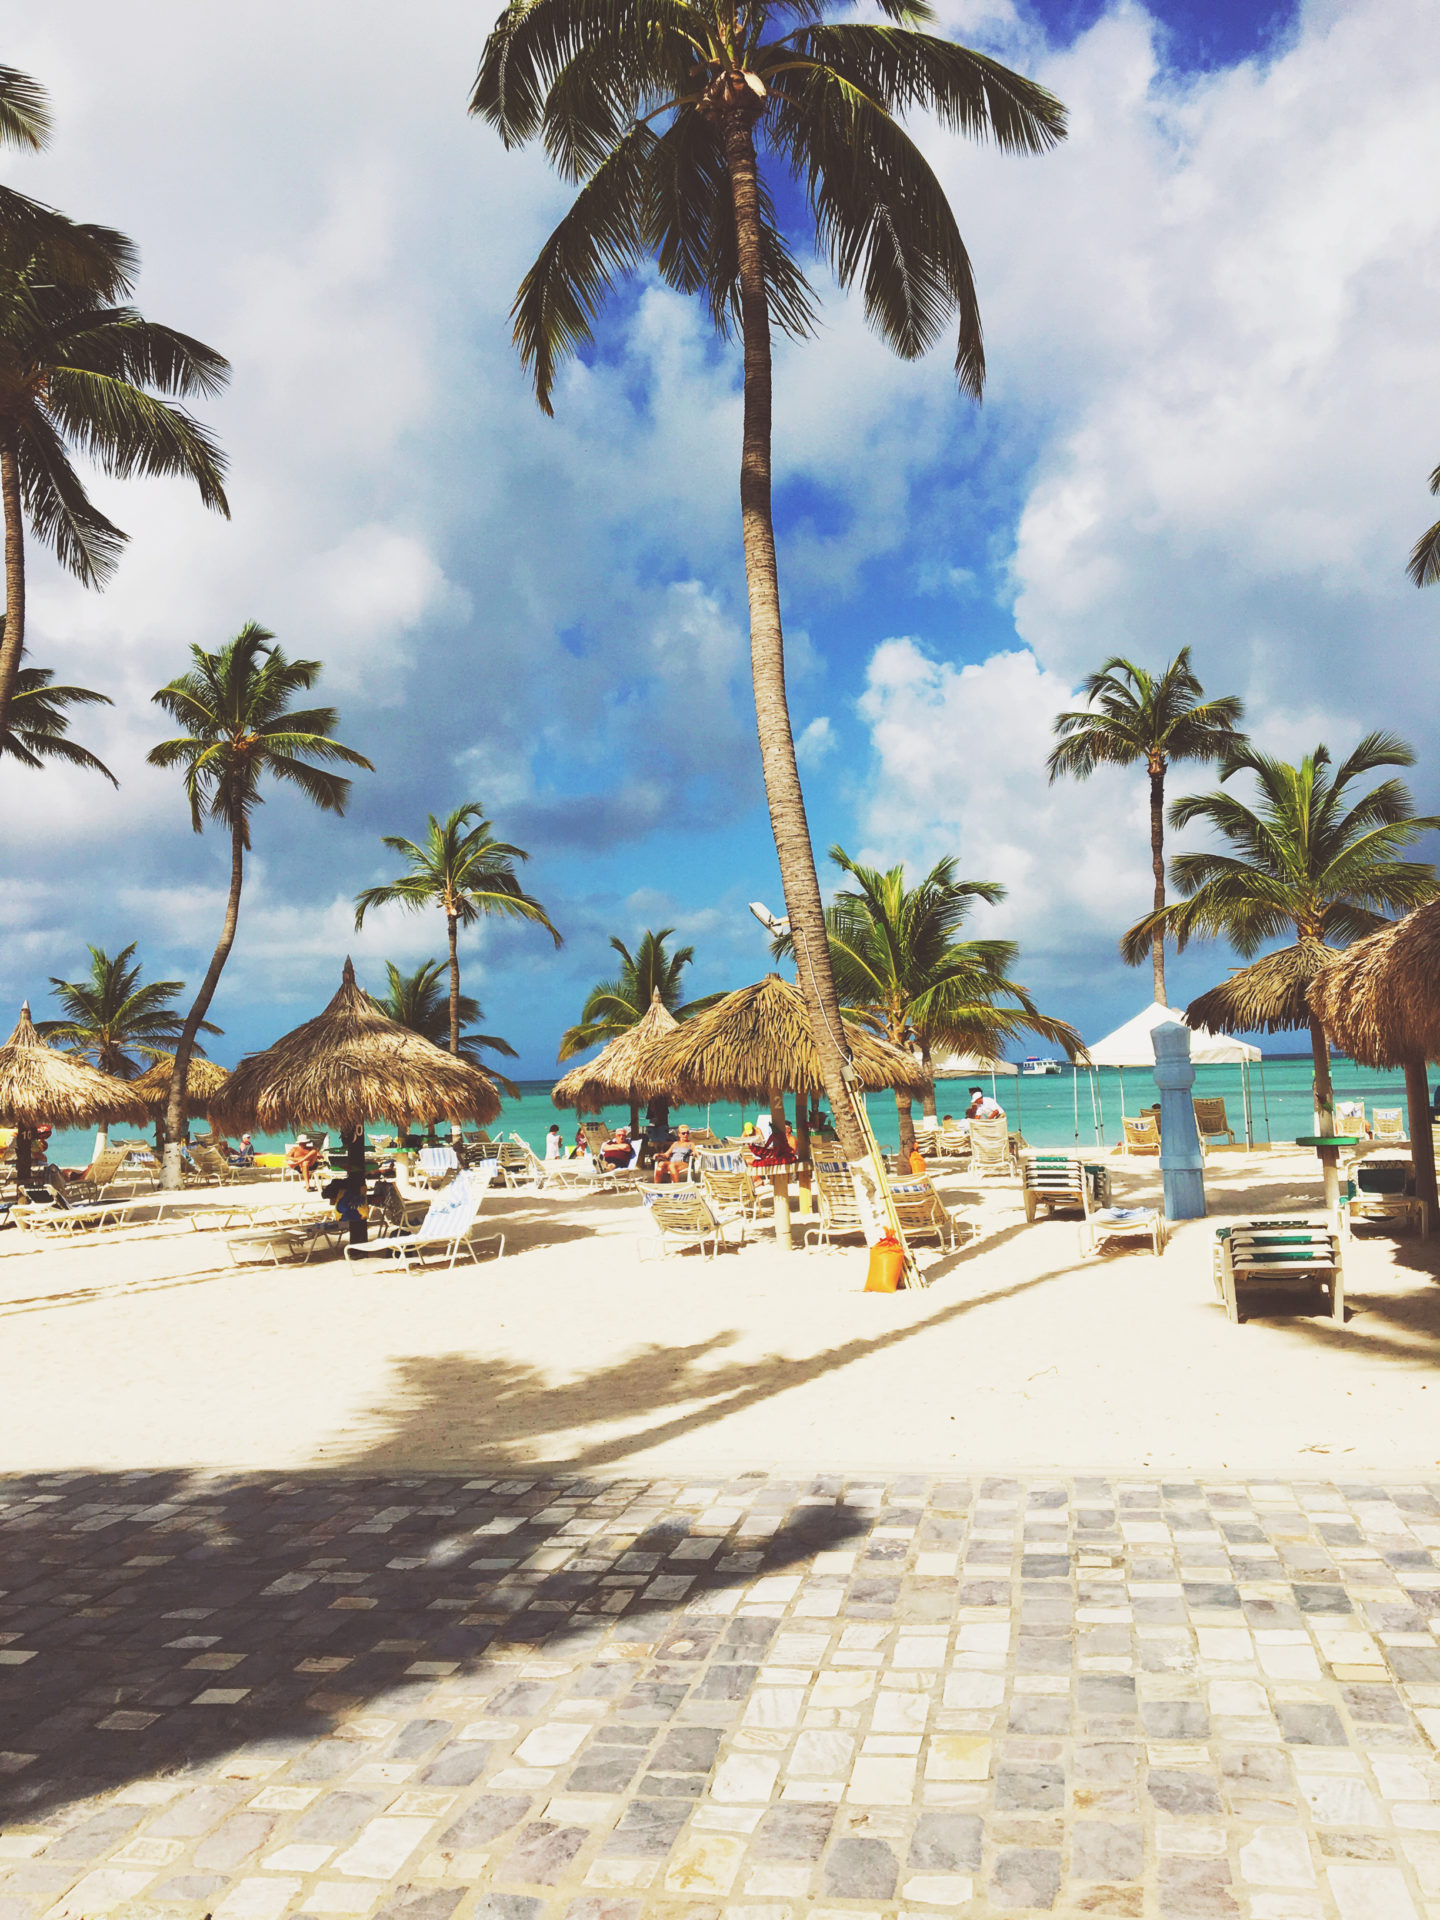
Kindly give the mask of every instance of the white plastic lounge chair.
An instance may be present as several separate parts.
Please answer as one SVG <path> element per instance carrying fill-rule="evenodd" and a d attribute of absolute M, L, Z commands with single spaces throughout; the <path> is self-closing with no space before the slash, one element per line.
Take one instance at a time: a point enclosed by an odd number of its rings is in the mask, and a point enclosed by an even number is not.
<path fill-rule="evenodd" d="M 1312 1292 L 1321 1284 L 1329 1287 L 1332 1319 L 1344 1322 L 1344 1275 L 1340 1235 L 1327 1221 L 1251 1219 L 1217 1230 L 1216 1286 L 1232 1324 L 1244 1320 L 1240 1295 L 1245 1287 L 1268 1291 L 1284 1288 Z"/>
<path fill-rule="evenodd" d="M 1081 1188 L 1084 1216 L 1079 1229 L 1081 1256 L 1098 1254 L 1101 1241 L 1140 1234 L 1150 1238 L 1152 1251 L 1158 1258 L 1163 1252 L 1168 1238 L 1166 1221 L 1160 1207 L 1127 1207 L 1094 1203 L 1090 1182 L 1086 1181 Z"/>
<path fill-rule="evenodd" d="M 970 1172 L 981 1178 L 1010 1176 L 1014 1171 L 1014 1157 L 1006 1118 L 1001 1117 L 989 1119 L 976 1119 L 969 1122 Z"/>
<path fill-rule="evenodd" d="M 746 1220 L 758 1220 L 761 1212 L 760 1195 L 748 1165 L 738 1152 L 703 1149 L 696 1157 L 699 1163 L 700 1184 L 716 1212 L 722 1215 L 735 1214 Z"/>
<path fill-rule="evenodd" d="M 434 1186 L 438 1186 L 459 1169 L 459 1160 L 454 1148 L 447 1145 L 420 1148 L 417 1156 L 419 1173 Z"/>
<path fill-rule="evenodd" d="M 504 1254 L 504 1233 L 472 1239 L 474 1224 L 496 1170 L 496 1159 L 459 1173 L 453 1182 L 437 1193 L 421 1225 L 413 1231 L 344 1247 L 345 1260 L 378 1259 L 394 1263 L 409 1272 L 412 1259 L 422 1263 L 430 1253 L 438 1253 L 452 1269 L 462 1250 L 478 1263 L 480 1246 L 496 1245 L 498 1258 Z"/>
<path fill-rule="evenodd" d="M 617 1184 L 613 1174 L 603 1161 L 596 1162 L 588 1153 L 564 1160 L 545 1163 L 547 1184 L 557 1189 L 581 1192 L 617 1192 Z"/>
<path fill-rule="evenodd" d="M 349 1235 L 350 1224 L 330 1209 L 309 1218 L 297 1218 L 294 1210 L 253 1226 L 226 1232 L 226 1246 L 233 1264 L 239 1265 L 241 1253 L 259 1253 L 278 1266 L 281 1260 L 299 1257 L 303 1265 L 319 1247 L 333 1248 Z"/>
<path fill-rule="evenodd" d="M 1042 1207 L 1048 1212 L 1058 1207 L 1083 1212 L 1087 1203 L 1084 1188 L 1088 1178 L 1091 1199 L 1098 1206 L 1108 1205 L 1110 1198 L 1109 1173 L 1103 1166 L 1089 1165 L 1082 1156 L 1067 1152 L 1030 1149 L 1021 1155 L 1022 1194 L 1027 1221 L 1033 1223 Z"/>
<path fill-rule="evenodd" d="M 1376 1107 L 1372 1112 L 1372 1131 L 1375 1139 L 1392 1142 L 1403 1142 L 1408 1140 L 1404 1114 L 1400 1108 L 1390 1109 Z"/>
<path fill-rule="evenodd" d="M 827 1249 L 833 1249 L 837 1236 L 848 1234 L 863 1234 L 864 1227 L 852 1177 L 845 1162 L 837 1160 L 816 1160 L 813 1165 L 814 1185 L 813 1190 L 818 1209 L 818 1221 L 805 1232 L 804 1243 L 807 1247 L 812 1241 Z"/>
<path fill-rule="evenodd" d="M 934 1236 L 941 1246 L 955 1247 L 958 1243 L 957 1221 L 945 1207 L 928 1176 L 919 1176 L 901 1180 L 891 1180 L 889 1190 L 901 1228 L 907 1241 Z"/>
<path fill-rule="evenodd" d="M 160 1225 L 165 1201 L 152 1193 L 142 1195 L 76 1206 L 63 1196 L 55 1196 L 48 1202 L 31 1199 L 16 1202 L 10 1209 L 10 1217 L 17 1226 L 49 1239 L 69 1238 L 89 1233 L 113 1232 L 128 1227 Z M 136 1208 L 155 1208 L 154 1219 L 140 1221 L 131 1217 Z"/>
<path fill-rule="evenodd" d="M 668 1253 L 670 1239 L 699 1244 L 703 1252 L 709 1247 L 708 1257 L 713 1259 L 721 1246 L 728 1245 L 728 1230 L 732 1225 L 738 1228 L 738 1245 L 744 1245 L 745 1225 L 743 1217 L 721 1218 L 700 1187 L 656 1189 L 642 1195 L 643 1204 L 658 1233 L 661 1257 Z M 636 1248 L 644 1258 L 644 1242 L 639 1242 Z"/>

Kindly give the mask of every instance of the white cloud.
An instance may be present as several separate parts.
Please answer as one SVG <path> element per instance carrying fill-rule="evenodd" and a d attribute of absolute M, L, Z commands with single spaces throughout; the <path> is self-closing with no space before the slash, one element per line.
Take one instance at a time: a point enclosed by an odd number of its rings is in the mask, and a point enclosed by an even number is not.
<path fill-rule="evenodd" d="M 819 768 L 835 749 L 838 741 L 828 716 L 821 715 L 811 720 L 797 736 L 795 744 L 797 760 L 802 770 L 808 772 Z"/>

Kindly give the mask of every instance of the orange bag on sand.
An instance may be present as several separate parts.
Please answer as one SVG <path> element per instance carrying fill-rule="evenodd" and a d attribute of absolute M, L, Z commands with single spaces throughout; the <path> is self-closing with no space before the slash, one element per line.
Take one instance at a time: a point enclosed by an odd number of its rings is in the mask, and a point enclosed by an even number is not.
<path fill-rule="evenodd" d="M 912 1147 L 909 1157 L 910 1172 L 918 1176 L 923 1176 L 927 1171 L 927 1163 L 918 1145 Z"/>
<path fill-rule="evenodd" d="M 893 1292 L 899 1289 L 904 1269 L 904 1254 L 899 1242 L 888 1233 L 870 1249 L 869 1267 L 864 1291 Z"/>

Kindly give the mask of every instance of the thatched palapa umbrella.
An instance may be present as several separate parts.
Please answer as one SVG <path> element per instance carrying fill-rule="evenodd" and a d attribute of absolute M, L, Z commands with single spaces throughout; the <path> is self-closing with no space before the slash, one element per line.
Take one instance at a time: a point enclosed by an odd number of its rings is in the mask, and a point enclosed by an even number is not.
<path fill-rule="evenodd" d="M 487 1124 L 501 1112 L 500 1094 L 485 1072 L 388 1019 L 356 983 L 352 962 L 346 958 L 341 987 L 324 1011 L 263 1050 L 242 1059 L 211 1108 L 211 1120 L 232 1130 L 281 1131 L 297 1125 L 334 1128 L 347 1144 L 347 1183 L 354 1194 L 364 1193 L 365 1125 L 380 1116 L 403 1128 L 415 1123 L 428 1125 L 441 1118 Z"/>
<path fill-rule="evenodd" d="M 607 1044 L 594 1059 L 574 1068 L 553 1086 L 552 1099 L 556 1107 L 598 1112 L 610 1104 L 625 1104 L 631 1108 L 632 1126 L 637 1123 L 635 1081 L 638 1064 L 651 1043 L 675 1032 L 680 1025 L 661 1000 L 658 989 L 653 989 L 651 1005 L 635 1025 Z"/>
<path fill-rule="evenodd" d="M 0 1052 L 0 1121 L 17 1129 L 16 1151 L 17 1171 L 22 1185 L 28 1180 L 34 1130 L 41 1122 L 60 1127 L 87 1127 L 119 1118 L 143 1124 L 147 1112 L 128 1084 L 96 1070 L 50 1047 L 35 1030 L 27 1001 L 22 1007 L 19 1022 Z"/>
<path fill-rule="evenodd" d="M 799 1122 L 801 1100 L 823 1088 L 823 1075 L 803 999 L 797 986 L 772 973 L 755 985 L 738 990 L 651 1044 L 636 1065 L 635 1089 L 642 1099 L 654 1094 L 689 1103 L 723 1100 L 769 1102 L 774 1124 L 784 1131 L 784 1094 L 795 1092 Z M 847 1020 L 841 1024 L 859 1084 L 866 1091 L 889 1089 L 921 1095 L 928 1080 L 923 1067 L 912 1055 Z M 789 1245 L 788 1201 L 777 1191 L 776 1226 L 779 1244 Z"/>
<path fill-rule="evenodd" d="M 1405 1071 L 1411 1148 L 1419 1195 L 1436 1208 L 1437 1196 L 1426 1062 L 1440 1059 L 1440 901 L 1408 912 L 1400 921 L 1360 940 L 1333 959 L 1310 987 L 1310 1004 L 1336 1045 L 1361 1064 Z"/>
<path fill-rule="evenodd" d="M 128 1084 L 136 1097 L 142 1100 L 155 1124 L 157 1152 L 163 1149 L 163 1131 L 174 1061 L 173 1054 L 161 1054 L 148 1069 Z M 186 1096 L 186 1114 L 191 1118 L 208 1115 L 212 1104 L 229 1079 L 229 1071 L 204 1057 L 192 1055 L 187 1075 Z"/>

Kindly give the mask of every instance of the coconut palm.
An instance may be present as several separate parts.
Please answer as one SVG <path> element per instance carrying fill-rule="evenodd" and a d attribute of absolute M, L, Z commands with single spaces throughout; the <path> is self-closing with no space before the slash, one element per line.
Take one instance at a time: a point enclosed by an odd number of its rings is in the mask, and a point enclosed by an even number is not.
<path fill-rule="evenodd" d="M 1221 782 L 1247 771 L 1258 789 L 1253 807 L 1226 790 L 1180 798 L 1170 808 L 1171 823 L 1179 828 L 1197 821 L 1213 829 L 1233 850 L 1184 852 L 1171 861 L 1171 878 L 1185 898 L 1148 915 L 1126 933 L 1120 951 L 1129 965 L 1142 964 L 1156 932 L 1173 936 L 1180 951 L 1194 938 L 1222 938 L 1247 959 L 1268 942 L 1292 933 L 1297 947 L 1342 946 L 1385 925 L 1385 913 L 1403 913 L 1440 895 L 1433 866 L 1399 857 L 1423 832 L 1440 827 L 1440 817 L 1418 816 L 1406 784 L 1391 777 L 1363 792 L 1351 791 L 1364 776 L 1385 767 L 1410 767 L 1416 758 L 1407 744 L 1391 734 L 1370 732 L 1332 773 L 1332 755 L 1324 744 L 1293 766 L 1244 744 L 1225 758 Z M 1328 1039 L 1314 1012 L 1308 1016 L 1321 1133 L 1334 1132 Z"/>
<path fill-rule="evenodd" d="M 436 1047 L 449 1047 L 449 998 L 440 981 L 447 964 L 432 957 L 408 974 L 387 961 L 388 992 L 376 1001 L 381 1010 L 393 1022 L 430 1040 Z M 482 1050 L 516 1059 L 516 1051 L 504 1038 L 464 1030 L 468 1024 L 483 1017 L 483 1009 L 471 995 L 460 995 L 459 1012 L 462 1028 L 458 1056 L 481 1068 L 513 1098 L 519 1098 L 519 1087 L 479 1057 Z"/>
<path fill-rule="evenodd" d="M 1110 658 L 1081 684 L 1088 708 L 1056 716 L 1052 730 L 1062 737 L 1047 761 L 1050 783 L 1063 775 L 1084 780 L 1101 765 L 1125 767 L 1145 763 L 1150 785 L 1150 838 L 1154 888 L 1153 909 L 1157 912 L 1165 907 L 1164 826 L 1165 778 L 1171 764 L 1179 760 L 1214 762 L 1236 748 L 1244 701 L 1232 695 L 1205 702 L 1202 687 L 1191 667 L 1189 647 L 1184 647 L 1158 677 L 1118 655 Z M 1166 1006 L 1164 935 L 1157 930 L 1152 940 L 1153 997 Z"/>
<path fill-rule="evenodd" d="M 0 185 L 0 276 L 33 263 L 53 277 L 88 284 L 97 291 L 114 291 L 116 269 L 133 271 L 134 257 L 129 241 L 107 229 L 81 225 L 7 186 Z M 34 152 L 48 146 L 52 125 L 46 91 L 37 81 L 17 69 L 0 65 L 0 145 Z"/>
<path fill-rule="evenodd" d="M 4 730 L 25 640 L 26 532 L 87 586 L 100 587 L 112 572 L 127 536 L 91 501 L 72 462 L 78 452 L 110 476 L 182 476 L 193 480 L 205 506 L 227 515 L 223 458 L 210 432 L 174 399 L 214 394 L 223 387 L 230 369 L 223 357 L 197 339 L 145 319 L 129 301 L 136 271 L 129 243 L 100 229 L 72 229 L 102 257 L 95 272 L 79 275 L 56 272 L 52 246 L 0 236 L 0 500 L 4 518 L 6 623 L 0 646 L 0 731 Z"/>
<path fill-rule="evenodd" d="M 694 960 L 694 947 L 688 944 L 670 951 L 665 944 L 675 929 L 645 930 L 633 955 L 623 941 L 612 935 L 609 944 L 622 960 L 619 973 L 614 978 L 597 982 L 586 998 L 579 1023 L 564 1031 L 557 1056 L 561 1063 L 597 1045 L 606 1044 L 639 1023 L 649 1009 L 656 992 L 668 1012 L 682 1020 L 714 1004 L 722 995 L 713 993 L 682 1005 L 681 974 Z"/>
<path fill-rule="evenodd" d="M 795 337 L 812 330 L 814 297 L 777 219 L 771 174 L 791 177 L 809 204 L 817 243 L 846 289 L 859 281 L 868 322 L 902 358 L 919 357 L 958 314 L 957 374 L 962 388 L 978 397 L 985 375 L 981 328 L 970 262 L 940 183 L 899 122 L 912 109 L 1012 151 L 1039 152 L 1064 136 L 1064 109 L 1043 89 L 987 57 L 920 29 L 933 18 L 924 0 L 880 0 L 888 22 L 823 21 L 820 0 L 684 0 L 618 0 L 596 12 L 579 0 L 512 0 L 487 41 L 470 104 L 513 146 L 540 136 L 559 171 L 581 189 L 521 285 L 513 308 L 515 340 L 548 413 L 559 359 L 581 347 L 609 290 L 649 257 L 668 286 L 703 296 L 718 332 L 743 338 L 744 414 L 740 488 L 756 713 L 767 798 L 789 919 L 803 951 L 799 977 L 843 1149 L 855 1161 L 867 1150 L 844 1075 L 838 1007 L 788 708 L 771 494 L 771 323 Z"/>
<path fill-rule="evenodd" d="M 85 705 L 112 704 L 108 696 L 78 686 L 54 685 L 54 670 L 21 666 L 15 680 L 8 722 L 0 735 L 0 760 L 10 757 L 35 770 L 49 760 L 99 772 L 118 788 L 116 777 L 94 754 L 67 737 L 70 723 L 66 708 Z"/>
<path fill-rule="evenodd" d="M 369 909 L 394 903 L 415 911 L 439 907 L 446 916 L 450 969 L 449 1051 L 460 1052 L 461 1007 L 458 930 L 491 913 L 543 924 L 557 947 L 563 942 L 541 904 L 523 891 L 514 864 L 530 857 L 524 850 L 495 839 L 479 802 L 469 802 L 452 811 L 443 822 L 430 814 L 423 845 L 398 836 L 383 836 L 382 844 L 405 860 L 409 869 L 398 881 L 369 887 L 356 896 L 355 927 L 359 930 Z"/>
<path fill-rule="evenodd" d="M 220 939 L 178 1040 L 165 1119 L 164 1186 L 179 1187 L 187 1071 L 194 1044 L 234 942 L 253 815 L 263 801 L 260 788 L 265 775 L 293 787 L 321 811 L 343 814 L 352 782 L 330 770 L 336 764 L 373 770 L 368 758 L 332 738 L 339 716 L 333 707 L 291 708 L 290 700 L 312 687 L 323 669 L 320 660 L 288 660 L 270 632 L 252 621 L 215 653 L 191 645 L 192 669 L 156 692 L 152 699 L 186 731 L 152 748 L 147 760 L 156 767 L 181 768 L 194 831 L 201 834 L 207 819 L 220 823 L 231 835 L 231 879 Z"/>
<path fill-rule="evenodd" d="M 50 985 L 65 1017 L 35 1023 L 38 1032 L 50 1043 L 116 1079 L 131 1080 L 146 1066 L 169 1055 L 182 1031 L 183 1021 L 171 1004 L 184 989 L 184 981 L 166 980 L 142 983 L 140 964 L 133 961 L 137 943 L 133 942 L 114 957 L 108 956 L 101 948 L 91 945 L 89 978 L 70 982 L 51 976 Z M 205 1032 L 218 1035 L 223 1030 L 207 1021 L 201 1023 Z"/>
<path fill-rule="evenodd" d="M 1440 581 L 1440 521 L 1436 521 L 1420 538 L 1412 550 L 1407 566 L 1407 574 L 1418 588 Z M 1440 493 L 1440 466 L 1430 476 L 1429 486 L 1432 494 Z"/>
<path fill-rule="evenodd" d="M 1070 1024 L 1039 1013 L 1025 988 L 1008 976 L 1019 953 L 1016 943 L 1002 940 L 969 940 L 958 937 L 975 900 L 998 904 L 1007 890 L 995 882 L 958 880 L 954 858 L 942 858 L 915 886 L 907 886 L 903 864 L 883 871 L 857 863 L 837 844 L 829 856 L 855 884 L 837 894 L 825 916 L 837 987 L 845 1013 L 894 1043 L 917 1050 L 929 1075 L 935 1048 L 943 1046 L 998 1059 L 1003 1042 L 1030 1031 L 1062 1045 L 1073 1059 L 1082 1042 Z M 910 1094 L 896 1092 L 901 1148 L 907 1153 L 915 1141 Z M 934 1116 L 933 1076 L 923 1107 Z M 792 943 L 782 935 L 774 950 L 788 952 Z"/>

